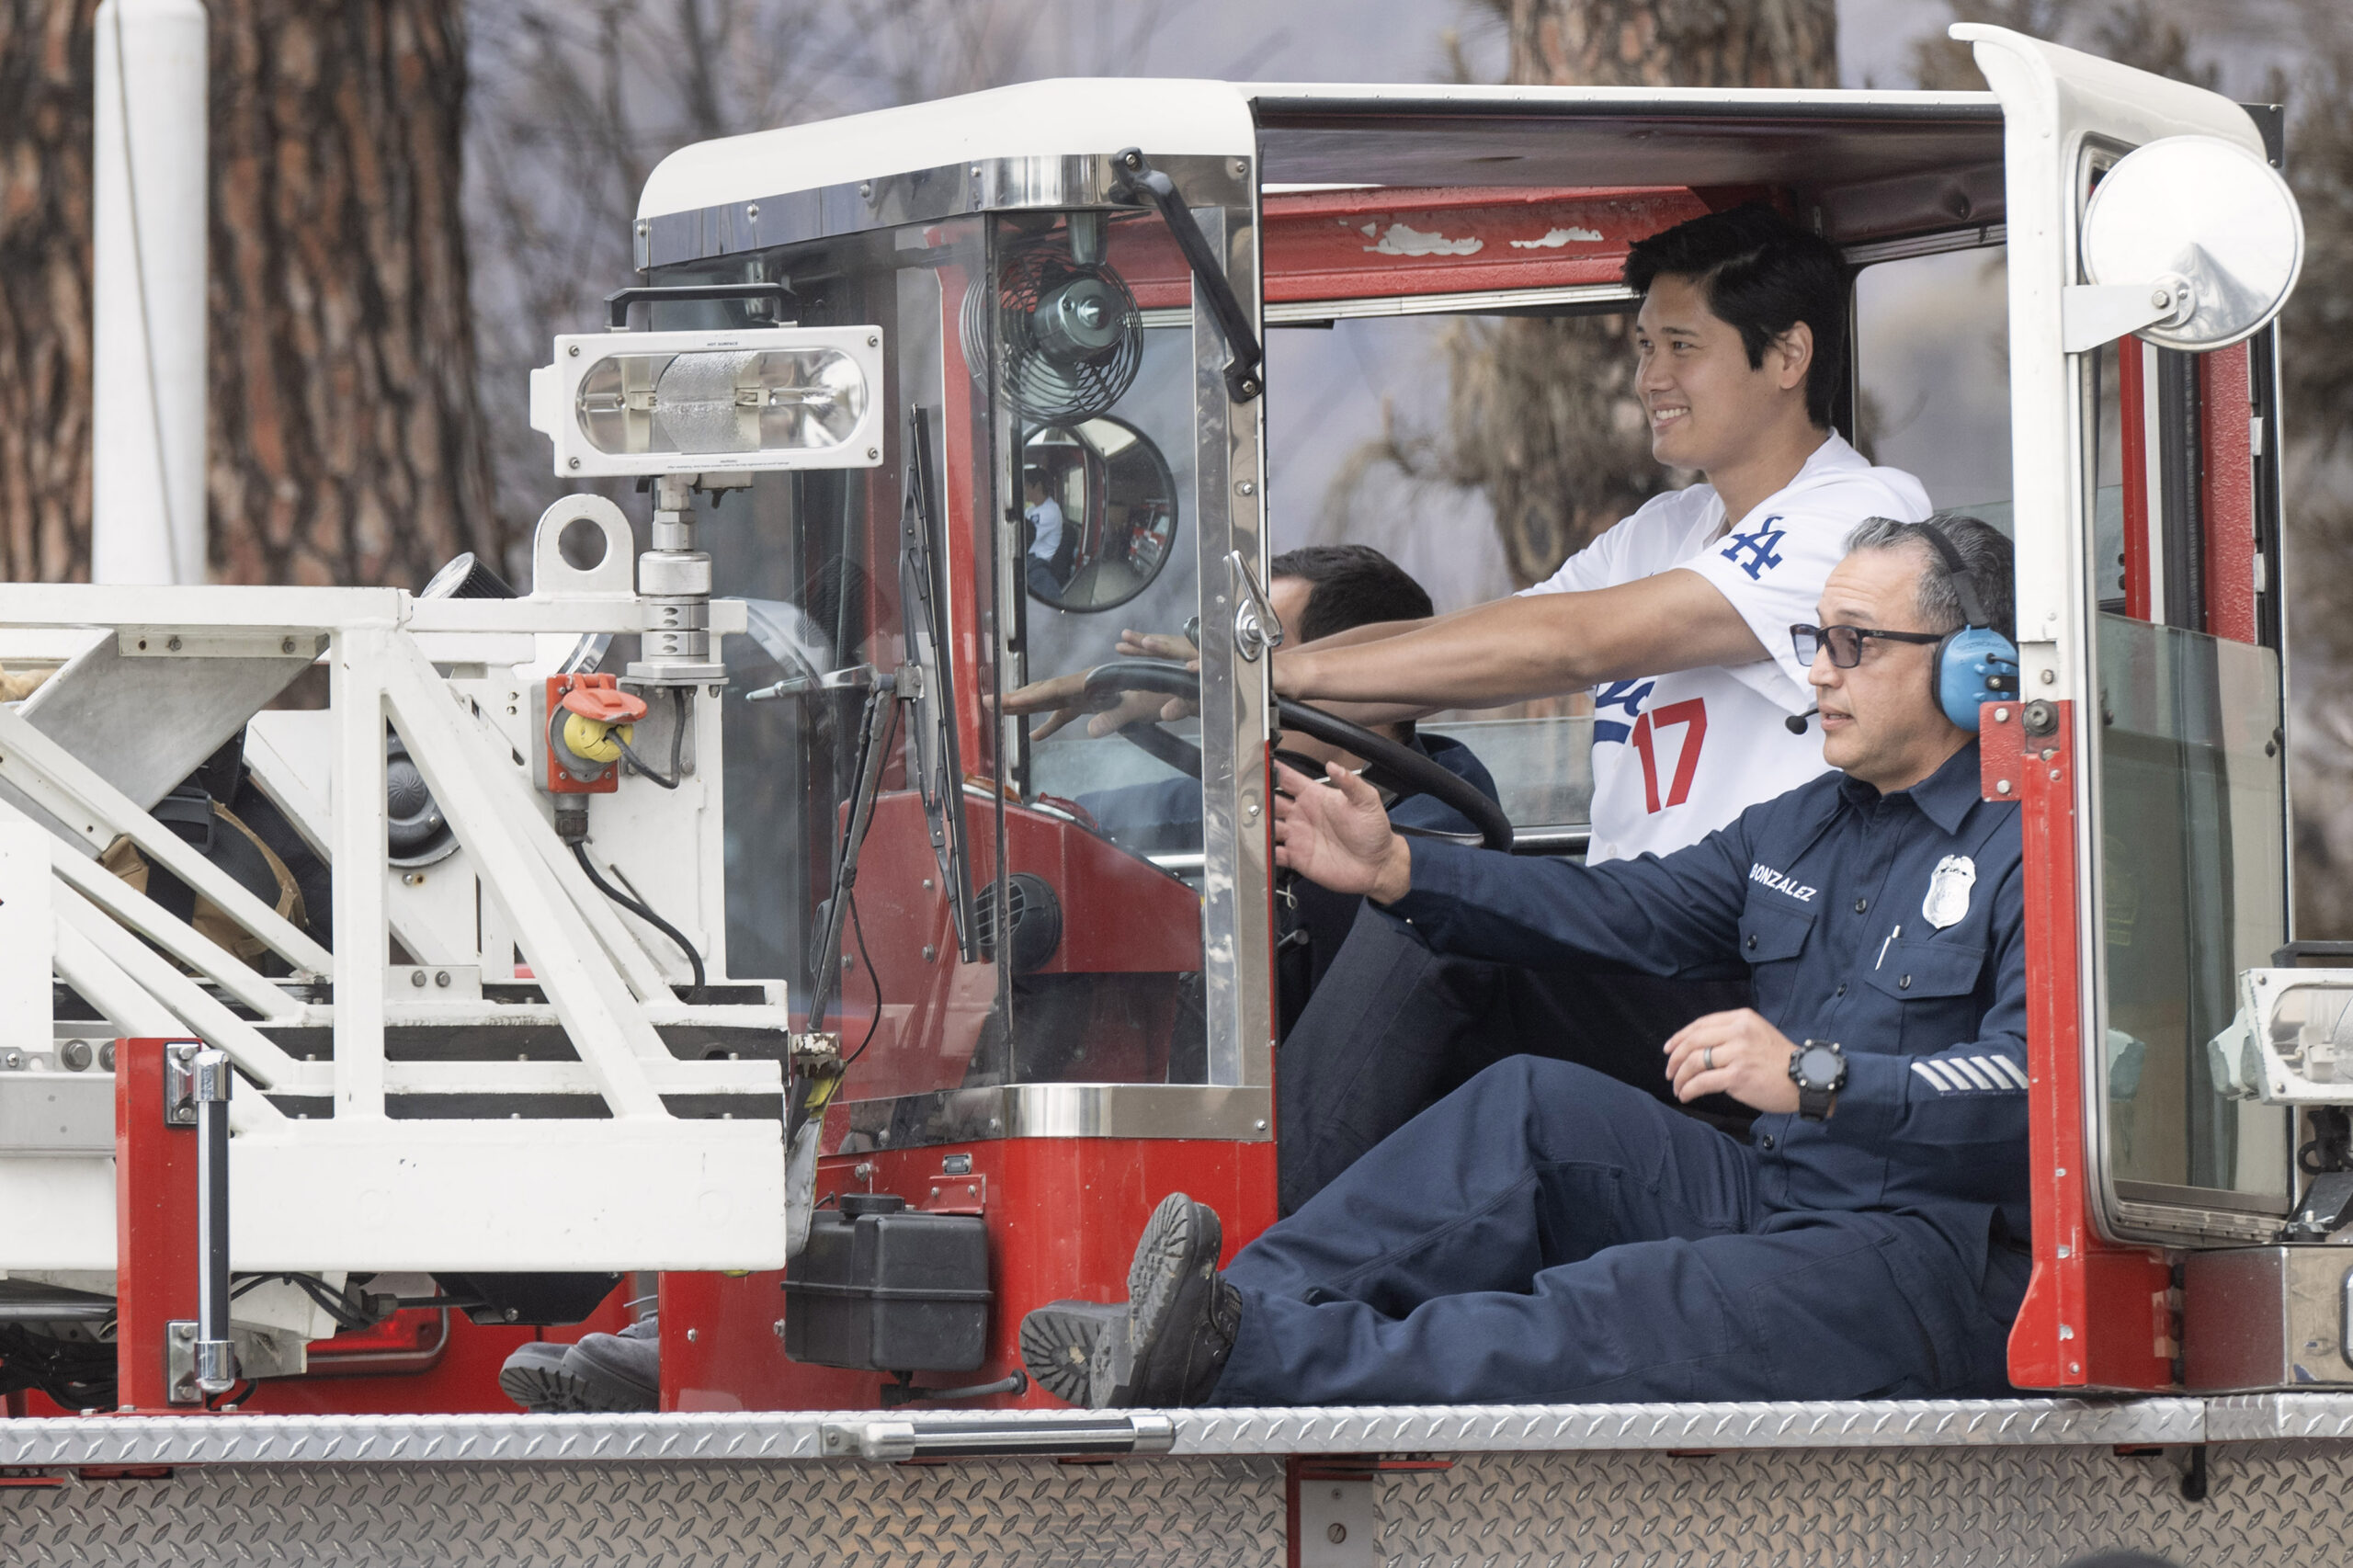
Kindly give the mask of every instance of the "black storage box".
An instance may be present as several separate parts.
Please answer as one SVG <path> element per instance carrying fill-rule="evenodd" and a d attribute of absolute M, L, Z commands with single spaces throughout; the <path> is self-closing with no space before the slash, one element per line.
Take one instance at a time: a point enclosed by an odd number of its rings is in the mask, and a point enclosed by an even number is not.
<path fill-rule="evenodd" d="M 895 1195 L 844 1194 L 839 1209 L 816 1211 L 804 1250 L 788 1266 L 784 1341 L 787 1357 L 804 1363 L 877 1371 L 969 1371 L 981 1366 L 985 1355 L 990 1299 L 986 1232 L 981 1217 L 912 1211 Z"/>

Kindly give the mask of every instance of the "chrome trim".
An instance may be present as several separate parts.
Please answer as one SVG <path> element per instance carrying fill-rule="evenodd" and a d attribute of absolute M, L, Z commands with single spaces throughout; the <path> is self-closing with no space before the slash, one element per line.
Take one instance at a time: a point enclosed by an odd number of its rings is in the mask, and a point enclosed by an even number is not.
<path fill-rule="evenodd" d="M 1002 1085 L 846 1103 L 849 1130 L 838 1153 L 1026 1138 L 1189 1139 L 1259 1142 L 1271 1139 L 1271 1090 L 1264 1085 L 1054 1084 Z"/>
<path fill-rule="evenodd" d="M 767 196 L 710 208 L 636 219 L 632 226 L 634 263 L 642 270 L 989 211 L 1115 207 L 1109 196 L 1114 178 L 1111 149 L 1101 153 L 990 159 L 946 165 L 859 182 Z M 1195 205 L 1248 204 L 1252 197 L 1251 173 L 1235 174 L 1233 159 L 1204 155 L 1155 158 Z"/>
<path fill-rule="evenodd" d="M 1267 327 L 1320 324 L 1342 319 L 1380 319 L 1437 314 L 1475 313 L 1564 306 L 1598 311 L 1638 302 L 1639 295 L 1620 283 L 1465 291 L 1461 293 L 1381 296 L 1350 299 L 1263 303 L 1262 315 Z M 1142 310 L 1140 313 L 1147 329 L 1189 326 L 1192 317 L 1190 306 Z"/>
<path fill-rule="evenodd" d="M 1883 262 L 2006 244 L 2006 223 L 1990 223 L 1960 230 L 1844 246 L 1840 254 L 1849 267 L 1861 267 Z"/>

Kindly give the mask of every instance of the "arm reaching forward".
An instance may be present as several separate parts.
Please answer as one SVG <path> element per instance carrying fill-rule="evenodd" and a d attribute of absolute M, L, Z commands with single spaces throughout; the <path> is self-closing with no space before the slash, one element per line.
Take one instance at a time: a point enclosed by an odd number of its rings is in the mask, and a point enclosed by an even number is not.
<path fill-rule="evenodd" d="M 1576 690 L 1605 682 L 1717 665 L 1738 665 L 1767 657 L 1767 650 L 1743 617 L 1715 586 L 1696 572 L 1677 568 L 1618 585 L 1588 591 L 1515 596 L 1413 626 L 1398 634 L 1344 644 L 1329 639 L 1276 654 L 1272 678 L 1279 696 L 1381 705 L 1347 710 L 1360 723 L 1410 718 L 1448 707 L 1480 708 Z"/>

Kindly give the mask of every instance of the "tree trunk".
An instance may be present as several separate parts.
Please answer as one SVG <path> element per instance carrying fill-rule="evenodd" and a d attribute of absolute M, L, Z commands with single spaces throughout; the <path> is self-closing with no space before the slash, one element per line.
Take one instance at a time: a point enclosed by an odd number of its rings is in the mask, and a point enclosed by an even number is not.
<path fill-rule="evenodd" d="M 90 262 L 94 1 L 0 0 L 0 579 L 22 582 L 85 578 L 88 572 L 90 505 Z"/>
<path fill-rule="evenodd" d="M 1444 478 L 1487 491 L 1515 581 L 1532 583 L 1671 481 L 1650 454 L 1646 426 L 1632 387 L 1627 316 L 1466 323 L 1448 342 L 1452 381 L 1448 436 L 1435 467 Z M 1508 81 L 1518 84 L 1673 86 L 1819 87 L 1836 85 L 1835 0 L 1510 0 Z"/>
<path fill-rule="evenodd" d="M 210 562 L 224 581 L 419 586 L 447 557 L 467 549 L 498 562 L 505 533 L 494 510 L 474 384 L 474 351 L 460 195 L 465 78 L 462 0 L 213 0 Z"/>
<path fill-rule="evenodd" d="M 1514 84 L 1779 88 L 1835 87 L 1837 84 L 1835 0 L 1511 0 L 1507 79 Z"/>

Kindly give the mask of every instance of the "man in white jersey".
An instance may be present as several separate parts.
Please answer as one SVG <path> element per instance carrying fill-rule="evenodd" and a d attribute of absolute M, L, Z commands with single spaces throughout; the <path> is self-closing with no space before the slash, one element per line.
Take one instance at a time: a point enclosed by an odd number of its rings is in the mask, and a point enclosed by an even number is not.
<path fill-rule="evenodd" d="M 1755 205 L 1691 221 L 1633 244 L 1624 277 L 1644 298 L 1636 325 L 1637 384 L 1660 462 L 1704 473 L 1705 483 L 1655 497 L 1525 593 L 1442 618 L 1360 628 L 1275 654 L 1276 692 L 1332 706 L 1360 722 L 1388 722 L 1590 688 L 1595 705 L 1591 861 L 1677 850 L 1824 770 L 1818 740 L 1791 725 L 1811 708 L 1805 670 L 1793 660 L 1786 628 L 1807 619 L 1852 529 L 1871 516 L 1918 521 L 1931 507 L 1912 475 L 1872 466 L 1830 428 L 1832 404 L 1846 373 L 1848 278 L 1835 248 Z M 1747 1005 L 1743 976 L 1551 974 L 1438 956 L 1393 917 L 1368 909 L 1279 1054 L 1281 1206 L 1292 1210 L 1381 1138 L 1493 1061 L 1523 1052 L 1579 1061 L 1667 1096 L 1655 1071 L 1660 1043 L 1695 1016 Z M 1739 1106 L 1699 1106 L 1737 1117 Z"/>

